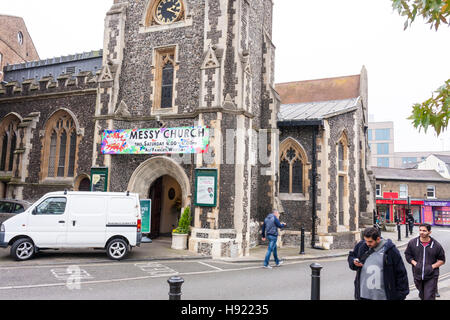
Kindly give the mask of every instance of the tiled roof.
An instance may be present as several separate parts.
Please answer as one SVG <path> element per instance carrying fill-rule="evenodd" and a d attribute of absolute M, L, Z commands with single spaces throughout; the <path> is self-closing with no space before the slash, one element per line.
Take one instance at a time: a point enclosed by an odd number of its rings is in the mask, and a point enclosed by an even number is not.
<path fill-rule="evenodd" d="M 281 104 L 278 116 L 278 121 L 303 120 L 321 120 L 340 114 L 349 112 L 357 109 L 360 100 L 359 97 L 349 99 L 325 101 L 301 103 L 287 104 Z"/>
<path fill-rule="evenodd" d="M 442 177 L 439 173 L 434 170 L 427 170 L 405 169 L 393 168 L 375 167 L 371 167 L 376 179 L 381 180 L 394 180 L 417 181 L 427 181 L 446 182 L 450 183 L 450 179 L 446 179 Z"/>
<path fill-rule="evenodd" d="M 284 83 L 279 83 L 274 86 L 280 96 L 282 104 L 289 104 L 324 101 L 343 100 L 358 97 L 360 94 L 360 75 L 354 75 L 350 76 L 346 76 L 331 78 L 310 80 Z"/>

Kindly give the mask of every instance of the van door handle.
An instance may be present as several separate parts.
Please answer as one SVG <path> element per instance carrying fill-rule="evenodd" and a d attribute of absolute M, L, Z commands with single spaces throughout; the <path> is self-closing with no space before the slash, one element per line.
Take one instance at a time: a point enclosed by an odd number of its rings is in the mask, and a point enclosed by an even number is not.
<path fill-rule="evenodd" d="M 65 221 L 59 221 L 59 223 L 65 223 Z"/>
<path fill-rule="evenodd" d="M 76 221 L 72 221 L 73 225 L 74 227 L 76 223 Z"/>

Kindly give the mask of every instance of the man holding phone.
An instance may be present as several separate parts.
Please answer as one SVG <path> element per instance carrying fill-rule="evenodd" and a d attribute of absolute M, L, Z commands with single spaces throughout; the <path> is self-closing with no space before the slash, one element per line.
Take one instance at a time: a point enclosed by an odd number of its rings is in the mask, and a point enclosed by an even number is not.
<path fill-rule="evenodd" d="M 355 299 L 360 300 L 404 300 L 409 293 L 409 288 L 407 274 L 404 264 L 399 251 L 390 239 L 386 240 L 381 238 L 378 228 L 372 227 L 364 230 L 364 239 L 355 246 L 354 250 L 349 252 L 348 261 L 350 269 L 357 272 L 355 282 Z"/>

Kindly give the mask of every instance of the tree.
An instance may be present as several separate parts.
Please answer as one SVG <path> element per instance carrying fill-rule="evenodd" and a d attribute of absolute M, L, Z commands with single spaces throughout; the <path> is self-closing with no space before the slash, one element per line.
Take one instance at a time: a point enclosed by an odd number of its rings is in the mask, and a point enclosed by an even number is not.
<path fill-rule="evenodd" d="M 423 128 L 425 133 L 430 126 L 433 127 L 439 137 L 441 132 L 447 128 L 450 118 L 450 112 L 449 108 L 450 102 L 450 78 L 439 88 L 435 92 L 432 97 L 421 103 L 414 104 L 412 114 L 408 119 L 412 120 L 414 127 L 419 129 Z M 391 0 L 393 8 L 398 11 L 401 16 L 406 16 L 404 29 L 408 28 L 416 18 L 417 16 L 421 16 L 425 19 L 426 23 L 431 25 L 430 28 L 437 30 L 442 23 L 449 25 L 450 8 L 449 4 L 450 0 Z"/>
<path fill-rule="evenodd" d="M 435 27 L 436 31 L 438 29 L 441 22 L 447 24 L 449 23 L 447 19 L 450 14 L 449 0 L 392 0 L 393 4 L 393 8 L 398 11 L 401 16 L 407 16 L 404 28 L 406 30 L 409 24 L 409 27 L 418 15 L 422 17 L 427 20 L 426 23 L 431 24 L 431 28 Z"/>

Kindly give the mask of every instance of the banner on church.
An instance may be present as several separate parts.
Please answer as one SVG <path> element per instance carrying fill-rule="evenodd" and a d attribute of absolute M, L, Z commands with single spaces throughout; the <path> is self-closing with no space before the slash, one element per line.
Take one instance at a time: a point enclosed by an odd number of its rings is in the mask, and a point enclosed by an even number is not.
<path fill-rule="evenodd" d="M 154 129 L 134 129 L 104 130 L 102 137 L 102 144 L 101 149 L 103 154 L 158 154 L 195 153 L 206 153 L 208 148 L 210 133 L 209 127 L 203 126 L 197 126 L 193 127 L 166 128 Z"/>

